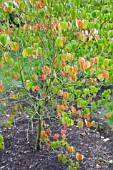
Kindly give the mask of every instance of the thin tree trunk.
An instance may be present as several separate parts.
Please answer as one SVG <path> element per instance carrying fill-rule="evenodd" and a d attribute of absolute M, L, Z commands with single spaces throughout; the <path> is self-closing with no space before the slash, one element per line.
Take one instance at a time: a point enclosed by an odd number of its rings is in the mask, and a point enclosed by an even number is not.
<path fill-rule="evenodd" d="M 37 127 L 38 125 L 37 132 L 36 145 L 36 150 L 40 150 L 41 146 L 41 112 L 40 111 L 41 109 L 39 105 L 38 112 L 39 116 L 38 119 L 38 123 Z"/>

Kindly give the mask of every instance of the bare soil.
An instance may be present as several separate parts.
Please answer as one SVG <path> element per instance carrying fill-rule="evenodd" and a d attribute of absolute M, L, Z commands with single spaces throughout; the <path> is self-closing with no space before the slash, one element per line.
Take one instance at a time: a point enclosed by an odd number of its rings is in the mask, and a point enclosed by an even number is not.
<path fill-rule="evenodd" d="M 63 164 L 62 162 L 58 161 L 57 157 L 58 153 L 64 152 L 61 148 L 55 151 L 55 153 L 52 149 L 48 150 L 47 146 L 43 143 L 42 142 L 42 147 L 40 151 L 35 150 L 36 136 L 36 129 L 37 123 L 35 120 L 33 123 L 34 128 L 34 132 L 31 130 L 28 118 L 22 118 L 24 117 L 20 114 L 16 119 L 14 124 L 12 125 L 11 129 L 1 126 L 0 131 L 3 135 L 5 142 L 5 150 L 0 150 L 0 170 L 56 170 L 67 170 L 68 164 Z M 113 161 L 113 132 L 111 128 L 103 121 L 103 119 L 94 118 L 102 128 L 96 130 L 83 127 L 82 129 L 78 129 L 75 123 L 75 125 L 67 128 L 67 140 L 69 144 L 75 147 L 77 152 L 79 152 L 84 155 L 84 159 L 81 161 L 79 161 L 80 165 L 81 166 L 77 169 L 80 170 L 98 170 L 96 169 L 105 170 L 113 170 L 113 164 L 109 164 L 109 162 Z M 54 123 L 54 125 L 53 132 L 58 133 L 59 133 L 62 127 L 62 125 L 58 124 L 58 123 L 57 119 L 52 122 L 50 121 L 52 120 L 47 120 L 49 125 Z M 96 115 L 100 114 L 101 111 L 102 113 L 104 108 L 102 108 L 96 114 Z M 72 158 L 75 159 L 75 155 L 73 155 Z"/>

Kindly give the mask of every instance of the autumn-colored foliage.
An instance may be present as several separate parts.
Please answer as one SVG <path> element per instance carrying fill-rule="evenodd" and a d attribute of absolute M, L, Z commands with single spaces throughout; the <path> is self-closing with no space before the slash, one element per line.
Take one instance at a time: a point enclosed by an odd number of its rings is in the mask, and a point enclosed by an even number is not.
<path fill-rule="evenodd" d="M 71 164 L 67 159 L 73 155 L 74 155 L 73 160 L 82 161 L 84 157 L 83 153 L 78 153 L 76 148 L 68 143 L 68 127 L 73 126 L 80 129 L 85 128 L 91 129 L 91 127 L 96 128 L 96 122 L 92 121 L 94 113 L 95 113 L 100 105 L 110 106 L 109 102 L 111 94 L 113 90 L 104 90 L 100 95 L 101 87 L 113 84 L 113 61 L 112 57 L 113 39 L 113 25 L 111 19 L 113 15 L 112 8 L 109 3 L 102 1 L 92 1 L 88 0 L 83 2 L 76 0 L 65 1 L 58 0 L 54 1 L 46 0 L 33 1 L 15 0 L 10 2 L 7 0 L 0 5 L 0 9 L 3 17 L 0 32 L 0 72 L 4 72 L 5 82 L 0 76 L 0 94 L 3 96 L 5 92 L 5 84 L 8 78 L 11 79 L 11 84 L 9 98 L 19 102 L 23 97 L 26 105 L 23 109 L 21 103 L 18 108 L 16 102 L 13 111 L 9 117 L 15 119 L 16 115 L 16 108 L 21 111 L 25 112 L 26 117 L 30 117 L 29 121 L 38 120 L 37 126 L 36 149 L 40 149 L 42 143 L 47 144 L 48 148 L 53 150 L 63 148 L 64 153 L 58 153 L 58 159 L 64 163 L 70 163 L 69 170 L 78 169 L 78 162 L 76 164 Z M 108 120 L 112 120 L 112 114 L 109 112 L 103 117 Z M 99 92 L 99 100 L 95 100 Z M 10 121 L 10 127 L 14 123 Z M 55 127 L 58 131 L 54 131 Z"/>

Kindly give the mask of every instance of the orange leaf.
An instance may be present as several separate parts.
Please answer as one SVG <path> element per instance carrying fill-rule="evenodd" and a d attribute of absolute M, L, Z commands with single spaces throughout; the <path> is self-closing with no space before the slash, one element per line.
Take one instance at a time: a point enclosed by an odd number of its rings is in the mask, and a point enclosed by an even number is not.
<path fill-rule="evenodd" d="M 61 110 L 63 110 L 64 112 L 65 108 L 64 105 L 60 105 Z"/>
<path fill-rule="evenodd" d="M 90 97 L 88 97 L 88 101 L 91 101 L 93 99 Z"/>
<path fill-rule="evenodd" d="M 19 46 L 15 41 L 14 44 L 15 49 L 13 50 L 18 51 L 19 47 Z"/>
<path fill-rule="evenodd" d="M 79 38 L 80 38 L 80 32 L 76 32 L 76 37 Z"/>
<path fill-rule="evenodd" d="M 44 140 L 47 136 L 48 135 L 44 134 L 41 136 L 41 140 Z"/>
<path fill-rule="evenodd" d="M 10 117 L 13 118 L 14 118 L 14 114 L 11 114 Z"/>
<path fill-rule="evenodd" d="M 62 119 L 62 112 L 57 112 L 57 114 L 60 120 Z"/>
<path fill-rule="evenodd" d="M 34 93 L 35 90 L 35 86 L 31 86 L 33 87 L 31 88 Z"/>
<path fill-rule="evenodd" d="M 51 73 L 51 68 L 50 68 L 46 66 L 45 65 L 42 69 L 42 73 L 44 74 L 48 74 L 47 75 Z"/>
<path fill-rule="evenodd" d="M 108 80 L 109 78 L 109 74 L 107 73 L 103 73 L 102 76 L 104 79 Z"/>
<path fill-rule="evenodd" d="M 69 153 L 74 153 L 75 151 L 74 147 L 72 146 L 70 146 L 68 150 Z"/>
<path fill-rule="evenodd" d="M 47 128 L 45 133 L 47 134 L 45 135 L 48 135 L 52 133 L 51 129 L 49 128 Z"/>
<path fill-rule="evenodd" d="M 90 61 L 91 65 L 93 65 L 95 63 L 96 59 L 95 58 L 91 58 Z"/>
<path fill-rule="evenodd" d="M 37 91 L 39 91 L 39 86 L 37 84 L 35 87 L 36 92 Z"/>
<path fill-rule="evenodd" d="M 72 54 L 69 59 L 70 63 L 72 61 L 74 57 L 73 56 Z"/>
<path fill-rule="evenodd" d="M 21 1 L 19 0 L 14 0 L 18 3 Z"/>
<path fill-rule="evenodd" d="M 87 61 L 83 63 L 83 70 L 85 70 L 91 66 L 90 62 L 88 61 Z"/>
<path fill-rule="evenodd" d="M 55 140 L 59 138 L 61 136 L 59 134 L 55 134 L 53 138 Z"/>
<path fill-rule="evenodd" d="M 0 63 L 0 69 L 3 69 L 4 67 L 4 63 Z"/>
<path fill-rule="evenodd" d="M 0 92 L 4 91 L 3 90 L 3 86 L 1 81 L 0 83 Z"/>
<path fill-rule="evenodd" d="M 56 68 L 58 64 L 57 61 L 54 61 L 53 64 L 54 67 Z"/>
<path fill-rule="evenodd" d="M 87 35 L 83 35 L 81 38 L 82 43 L 83 42 L 86 42 L 87 37 L 85 36 Z"/>
<path fill-rule="evenodd" d="M 6 6 L 4 6 L 3 9 L 7 14 L 8 11 L 8 7 Z"/>
<path fill-rule="evenodd" d="M 44 140 L 47 136 L 46 132 L 44 131 L 42 131 L 41 134 L 41 140 Z"/>
<path fill-rule="evenodd" d="M 63 103 L 66 107 L 67 103 L 67 100 L 63 100 Z"/>
<path fill-rule="evenodd" d="M 81 29 L 83 28 L 83 24 L 81 20 L 79 20 L 81 19 L 77 20 L 77 26 L 80 30 Z"/>
<path fill-rule="evenodd" d="M 35 82 L 37 79 L 37 75 L 33 75 L 33 77 L 32 77 Z"/>
<path fill-rule="evenodd" d="M 80 67 L 82 70 L 83 68 L 83 64 L 85 63 L 85 59 L 82 57 L 80 57 L 78 61 L 79 61 Z"/>
<path fill-rule="evenodd" d="M 90 120 L 90 115 L 89 114 L 85 114 L 84 117 L 86 120 Z"/>
<path fill-rule="evenodd" d="M 70 95 L 66 92 L 64 92 L 63 95 L 64 98 L 68 98 L 69 96 Z"/>
<path fill-rule="evenodd" d="M 86 124 L 87 128 L 91 128 L 92 124 L 90 122 L 86 122 Z"/>
<path fill-rule="evenodd" d="M 76 64 L 74 67 L 74 72 L 77 72 L 78 70 L 78 66 Z"/>
<path fill-rule="evenodd" d="M 4 33 L 6 31 L 2 28 L 1 27 L 0 32 Z"/>
<path fill-rule="evenodd" d="M 79 153 L 76 153 L 76 159 L 79 161 L 83 160 L 84 157 L 85 156 Z"/>
<path fill-rule="evenodd" d="M 111 118 L 111 114 L 109 113 L 107 113 L 106 116 L 106 118 L 109 118 L 107 119 Z"/>
<path fill-rule="evenodd" d="M 76 108 L 72 106 L 71 105 L 71 110 L 72 114 L 76 115 Z"/>

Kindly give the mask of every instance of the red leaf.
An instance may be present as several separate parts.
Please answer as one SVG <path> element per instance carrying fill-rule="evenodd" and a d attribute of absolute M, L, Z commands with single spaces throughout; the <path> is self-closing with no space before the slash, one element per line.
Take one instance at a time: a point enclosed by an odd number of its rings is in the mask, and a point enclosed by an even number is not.
<path fill-rule="evenodd" d="M 37 31 L 38 30 L 42 29 L 41 28 L 40 24 L 36 24 Z"/>
<path fill-rule="evenodd" d="M 55 140 L 59 138 L 61 136 L 59 134 L 55 134 L 53 138 Z"/>
<path fill-rule="evenodd" d="M 61 130 L 61 134 L 64 135 L 62 134 L 66 134 L 66 130 Z"/>
<path fill-rule="evenodd" d="M 46 30 L 48 30 L 48 26 L 46 24 L 42 24 L 44 25 L 42 26 L 44 30 L 48 31 Z"/>

